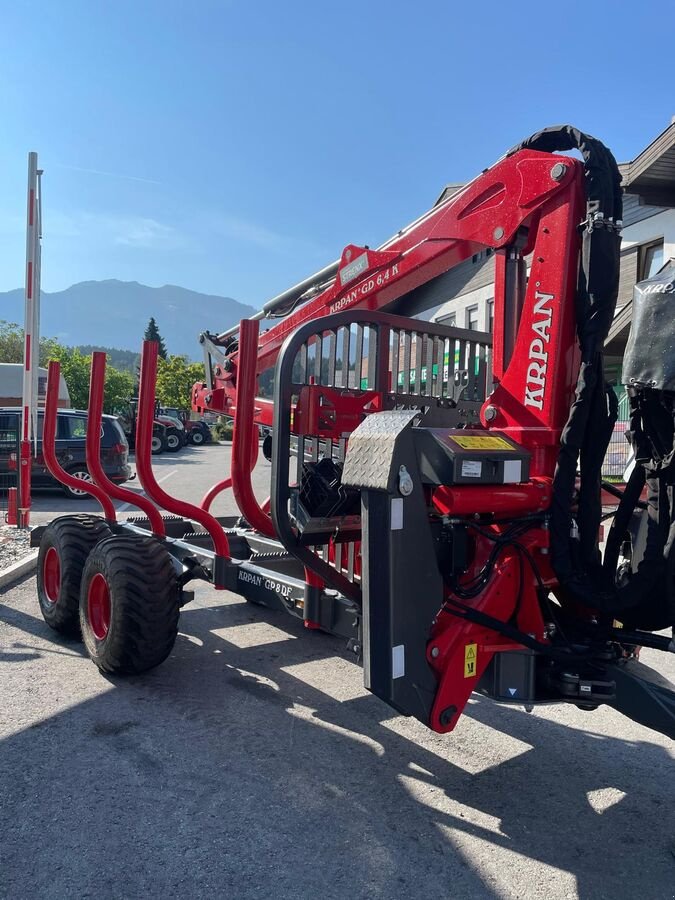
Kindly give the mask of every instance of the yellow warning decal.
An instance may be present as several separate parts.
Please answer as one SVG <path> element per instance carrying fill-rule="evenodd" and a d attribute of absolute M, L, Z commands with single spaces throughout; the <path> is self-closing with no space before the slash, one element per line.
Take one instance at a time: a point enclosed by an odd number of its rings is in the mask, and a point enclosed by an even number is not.
<path fill-rule="evenodd" d="M 513 451 L 513 447 L 506 439 L 496 436 L 479 436 L 473 435 L 459 436 L 454 434 L 449 435 L 450 439 L 464 449 L 471 450 L 502 450 Z"/>
<path fill-rule="evenodd" d="M 464 675 L 465 678 L 473 677 L 476 675 L 477 653 L 477 643 L 470 643 L 465 646 Z"/>

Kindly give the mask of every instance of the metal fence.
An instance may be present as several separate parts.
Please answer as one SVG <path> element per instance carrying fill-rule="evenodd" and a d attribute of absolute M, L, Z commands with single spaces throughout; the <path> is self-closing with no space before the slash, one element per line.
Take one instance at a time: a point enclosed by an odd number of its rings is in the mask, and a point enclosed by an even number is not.
<path fill-rule="evenodd" d="M 18 488 L 19 482 L 20 437 L 18 429 L 0 430 L 0 524 L 5 524 L 7 515 L 9 488 Z"/>
<path fill-rule="evenodd" d="M 629 427 L 629 408 L 627 396 L 625 392 L 619 400 L 619 407 L 618 418 L 615 424 L 606 455 L 602 471 L 602 477 L 609 481 L 622 481 L 624 472 L 628 464 L 631 451 L 630 445 L 626 439 L 625 434 Z"/>

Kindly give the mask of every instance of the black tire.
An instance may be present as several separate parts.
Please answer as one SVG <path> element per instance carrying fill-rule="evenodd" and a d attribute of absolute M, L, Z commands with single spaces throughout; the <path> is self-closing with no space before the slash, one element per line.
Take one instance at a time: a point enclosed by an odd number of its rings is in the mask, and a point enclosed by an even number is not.
<path fill-rule="evenodd" d="M 262 444 L 262 453 L 264 457 L 267 461 L 271 461 L 272 457 L 272 436 L 269 432 L 264 438 Z"/>
<path fill-rule="evenodd" d="M 178 452 L 184 445 L 179 432 L 174 430 L 168 430 L 166 438 L 166 451 L 173 453 Z"/>
<path fill-rule="evenodd" d="M 48 525 L 41 538 L 37 564 L 37 589 L 39 605 L 45 622 L 57 632 L 72 636 L 78 636 L 80 632 L 79 615 L 79 600 L 82 575 L 87 558 L 98 542 L 110 536 L 111 532 L 105 521 L 94 516 L 84 514 L 59 517 Z M 54 581 L 54 566 L 58 570 Z"/>
<path fill-rule="evenodd" d="M 166 440 L 158 436 L 153 435 L 151 442 L 151 455 L 158 455 L 162 453 L 166 450 Z"/>
<path fill-rule="evenodd" d="M 190 433 L 190 440 L 193 445 L 198 446 L 203 445 L 206 439 L 204 434 L 201 429 L 193 429 Z"/>
<path fill-rule="evenodd" d="M 116 535 L 99 543 L 88 558 L 83 573 L 80 594 L 80 623 L 85 646 L 91 659 L 102 672 L 122 675 L 139 674 L 159 665 L 171 652 L 177 635 L 179 615 L 179 590 L 176 573 L 170 555 L 162 544 L 152 537 Z M 105 607 L 107 601 L 107 622 Z"/>

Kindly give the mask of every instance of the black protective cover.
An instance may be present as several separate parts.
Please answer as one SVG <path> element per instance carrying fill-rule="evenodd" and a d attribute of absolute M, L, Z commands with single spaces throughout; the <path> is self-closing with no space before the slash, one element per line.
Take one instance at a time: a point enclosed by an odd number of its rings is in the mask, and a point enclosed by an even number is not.
<path fill-rule="evenodd" d="M 559 455 L 553 482 L 553 498 L 551 512 L 551 562 L 561 585 L 578 601 L 595 608 L 602 608 L 605 602 L 596 584 L 599 562 L 597 539 L 602 510 L 600 485 L 602 464 L 616 418 L 617 402 L 613 390 L 605 384 L 603 365 L 603 345 L 613 319 L 618 291 L 620 255 L 620 222 L 622 218 L 621 177 L 614 156 L 600 141 L 570 126 L 554 126 L 537 133 L 513 149 L 529 148 L 549 152 L 578 149 L 584 158 L 587 219 L 582 225 L 582 248 L 576 300 L 576 325 L 581 355 L 581 362 L 574 401 L 561 437 Z M 572 539 L 572 508 L 577 490 L 577 466 L 580 472 L 576 518 L 580 540 Z"/>
<path fill-rule="evenodd" d="M 661 272 L 637 284 L 633 292 L 631 329 L 626 347 L 623 366 L 623 383 L 631 387 L 647 387 L 668 391 L 675 391 L 675 264 L 671 261 Z"/>

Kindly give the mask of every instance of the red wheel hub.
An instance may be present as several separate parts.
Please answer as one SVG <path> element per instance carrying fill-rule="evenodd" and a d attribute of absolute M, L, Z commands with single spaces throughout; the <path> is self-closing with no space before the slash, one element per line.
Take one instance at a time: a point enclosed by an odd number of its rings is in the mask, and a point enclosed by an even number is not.
<path fill-rule="evenodd" d="M 60 591 L 61 579 L 60 560 L 58 552 L 54 547 L 50 547 L 45 554 L 43 561 L 43 582 L 44 592 L 49 603 L 53 605 L 57 603 Z"/>
<path fill-rule="evenodd" d="M 111 615 L 111 604 L 109 587 L 105 577 L 101 573 L 96 573 L 90 583 L 87 596 L 87 603 L 88 619 L 93 633 L 97 640 L 104 640 L 108 633 Z"/>

